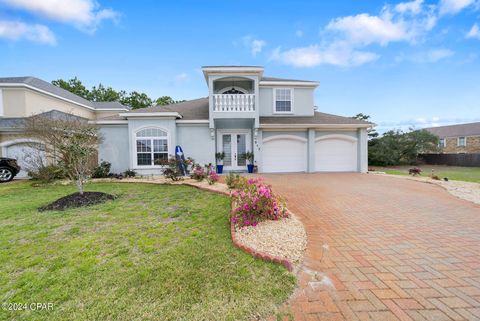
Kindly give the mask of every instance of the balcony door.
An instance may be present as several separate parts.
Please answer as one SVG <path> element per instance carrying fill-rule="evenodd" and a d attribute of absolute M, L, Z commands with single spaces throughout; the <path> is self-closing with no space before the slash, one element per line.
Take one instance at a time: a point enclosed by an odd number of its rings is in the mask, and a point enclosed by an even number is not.
<path fill-rule="evenodd" d="M 217 137 L 217 150 L 225 153 L 225 157 L 223 161 L 224 169 L 227 170 L 246 170 L 247 162 L 243 154 L 251 150 L 251 137 L 250 130 L 238 130 L 220 131 L 219 129 Z"/>

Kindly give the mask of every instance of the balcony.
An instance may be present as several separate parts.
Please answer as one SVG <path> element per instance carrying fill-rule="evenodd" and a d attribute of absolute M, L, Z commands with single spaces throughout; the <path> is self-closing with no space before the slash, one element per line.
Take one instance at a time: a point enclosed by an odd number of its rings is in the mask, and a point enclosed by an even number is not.
<path fill-rule="evenodd" d="M 255 94 L 213 94 L 213 100 L 214 104 L 213 109 L 214 112 L 255 112 Z"/>

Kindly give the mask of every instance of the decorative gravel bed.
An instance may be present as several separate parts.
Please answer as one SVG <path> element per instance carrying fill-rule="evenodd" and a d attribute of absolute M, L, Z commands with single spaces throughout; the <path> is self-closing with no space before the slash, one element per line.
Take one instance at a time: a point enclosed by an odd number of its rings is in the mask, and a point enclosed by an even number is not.
<path fill-rule="evenodd" d="M 302 262 L 307 242 L 306 233 L 302 224 L 292 213 L 289 218 L 276 221 L 267 221 L 261 222 L 255 227 L 251 226 L 236 228 L 236 236 L 239 242 L 260 252 L 274 256 L 278 256 L 286 258 L 295 265 L 298 266 Z"/>
<path fill-rule="evenodd" d="M 480 204 L 480 184 L 471 182 L 457 181 L 453 180 L 447 181 L 440 180 L 436 180 L 426 177 L 417 177 L 386 174 L 382 172 L 371 172 L 378 175 L 385 175 L 391 177 L 413 180 L 421 182 L 433 184 L 438 185 L 442 187 L 448 192 L 453 195 L 459 198 L 478 204 Z"/>

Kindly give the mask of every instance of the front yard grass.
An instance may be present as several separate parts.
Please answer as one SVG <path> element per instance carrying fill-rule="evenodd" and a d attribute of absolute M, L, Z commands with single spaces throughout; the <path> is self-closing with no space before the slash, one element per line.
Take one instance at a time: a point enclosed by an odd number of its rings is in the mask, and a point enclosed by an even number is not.
<path fill-rule="evenodd" d="M 14 319 L 59 320 L 247 320 L 257 313 L 263 315 L 274 312 L 276 306 L 287 299 L 295 287 L 295 277 L 280 266 L 255 259 L 234 247 L 231 242 L 227 218 L 230 206 L 228 197 L 203 191 L 188 186 L 117 183 L 96 183 L 87 185 L 87 191 L 99 191 L 115 195 L 117 199 L 103 204 L 57 212 L 52 211 L 38 212 L 37 208 L 75 191 L 74 186 L 31 187 L 29 182 L 15 182 L 0 185 L 0 303 L 54 303 L 53 311 L 0 311 L 0 320 Z"/>
<path fill-rule="evenodd" d="M 370 167 L 378 171 L 382 171 L 388 174 L 397 175 L 408 175 L 408 169 L 414 167 L 418 167 L 422 169 L 422 173 L 421 176 L 424 177 L 431 175 L 433 168 L 434 174 L 441 178 L 448 177 L 449 180 L 453 180 L 473 182 L 480 183 L 480 167 L 464 167 L 452 166 L 430 165 L 420 165 L 418 166 L 404 166 L 382 167 L 376 167 L 374 166 Z"/>

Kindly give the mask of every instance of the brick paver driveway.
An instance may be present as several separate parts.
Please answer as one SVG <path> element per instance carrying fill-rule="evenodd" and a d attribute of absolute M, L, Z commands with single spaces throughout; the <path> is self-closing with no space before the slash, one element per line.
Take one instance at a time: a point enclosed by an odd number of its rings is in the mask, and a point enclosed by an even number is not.
<path fill-rule="evenodd" d="M 455 198 L 438 186 L 401 179 L 375 175 L 349 174 L 303 174 L 263 175 L 276 191 L 287 198 L 289 208 L 302 220 L 307 230 L 308 240 L 305 263 L 300 275 L 300 287 L 290 306 L 296 320 L 436 320 L 480 320 L 480 206 Z"/>

